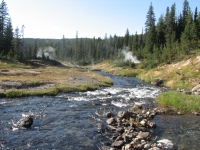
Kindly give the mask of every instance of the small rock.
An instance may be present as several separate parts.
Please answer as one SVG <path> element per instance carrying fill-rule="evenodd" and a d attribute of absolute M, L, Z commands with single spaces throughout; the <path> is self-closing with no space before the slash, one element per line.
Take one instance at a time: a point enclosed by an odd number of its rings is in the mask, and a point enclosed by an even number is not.
<path fill-rule="evenodd" d="M 196 112 L 192 112 L 194 115 L 199 116 L 200 116 L 200 113 L 195 111 Z"/>
<path fill-rule="evenodd" d="M 112 147 L 122 148 L 121 147 L 126 143 L 122 140 L 118 141 L 116 141 L 112 143 Z"/>
<path fill-rule="evenodd" d="M 183 115 L 183 113 L 179 111 L 178 110 L 177 115 Z"/>
<path fill-rule="evenodd" d="M 139 139 L 143 139 L 147 138 L 150 134 L 149 132 L 144 132 L 140 131 L 137 136 Z"/>
<path fill-rule="evenodd" d="M 133 113 L 132 112 L 124 111 L 119 111 L 118 113 L 118 117 L 121 118 L 130 118 L 131 117 Z"/>
<path fill-rule="evenodd" d="M 106 120 L 107 124 L 112 125 L 110 124 L 116 123 L 116 122 L 115 118 L 109 118 L 108 120 L 107 118 L 107 122 Z"/>
<path fill-rule="evenodd" d="M 144 149 L 150 149 L 151 147 L 151 145 L 149 144 L 145 144 L 144 147 Z"/>
<path fill-rule="evenodd" d="M 112 112 L 108 112 L 102 115 L 105 117 L 108 118 L 114 117 L 114 114 Z"/>
<path fill-rule="evenodd" d="M 124 150 L 134 150 L 134 149 L 131 144 L 128 144 L 124 146 Z"/>
<path fill-rule="evenodd" d="M 150 148 L 149 150 L 160 150 L 160 148 L 156 147 L 152 147 L 154 148 Z"/>
<path fill-rule="evenodd" d="M 124 128 L 120 127 L 119 127 L 115 130 L 119 133 L 123 133 L 124 132 Z"/>
<path fill-rule="evenodd" d="M 142 104 L 134 104 L 134 107 L 138 109 L 142 109 Z"/>
<path fill-rule="evenodd" d="M 122 149 L 116 148 L 110 148 L 110 150 L 120 150 Z"/>
<path fill-rule="evenodd" d="M 115 140 L 116 141 L 120 141 L 125 139 L 122 137 L 122 136 L 118 136 Z"/>
<path fill-rule="evenodd" d="M 143 126 L 147 125 L 146 124 L 146 119 L 145 119 L 141 121 L 140 120 L 140 124 Z"/>
<path fill-rule="evenodd" d="M 154 122 L 148 122 L 148 126 L 152 128 L 155 128 L 156 127 L 156 123 Z"/>

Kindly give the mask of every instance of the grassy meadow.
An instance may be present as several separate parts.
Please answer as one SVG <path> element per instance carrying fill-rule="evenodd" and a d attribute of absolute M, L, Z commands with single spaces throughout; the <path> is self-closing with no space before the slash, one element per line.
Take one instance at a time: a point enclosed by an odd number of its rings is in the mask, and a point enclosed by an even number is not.
<path fill-rule="evenodd" d="M 90 90 L 94 90 L 99 87 L 104 86 L 108 86 L 112 85 L 111 79 L 102 76 L 89 71 L 76 68 L 69 66 L 43 66 L 39 67 L 31 66 L 16 62 L 5 62 L 0 61 L 0 84 L 2 88 L 5 82 L 17 82 L 21 84 L 20 88 L 15 88 L 14 86 L 10 88 L 5 88 L 0 90 L 0 97 L 15 97 L 35 95 L 55 95 L 59 92 L 85 91 Z"/>

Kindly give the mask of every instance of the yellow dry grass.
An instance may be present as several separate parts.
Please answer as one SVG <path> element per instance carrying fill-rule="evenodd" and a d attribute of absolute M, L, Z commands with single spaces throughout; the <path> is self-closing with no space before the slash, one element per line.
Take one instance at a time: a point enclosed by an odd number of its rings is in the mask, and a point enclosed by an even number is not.
<path fill-rule="evenodd" d="M 175 80 L 171 80 L 167 81 L 165 86 L 168 87 L 173 87 L 174 83 L 175 85 Z"/>

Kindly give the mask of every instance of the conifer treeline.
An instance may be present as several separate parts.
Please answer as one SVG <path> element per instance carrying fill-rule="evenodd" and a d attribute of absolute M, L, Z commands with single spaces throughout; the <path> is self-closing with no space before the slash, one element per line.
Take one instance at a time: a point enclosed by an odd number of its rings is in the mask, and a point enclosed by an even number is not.
<path fill-rule="evenodd" d="M 129 30 L 127 29 L 124 38 L 116 35 L 107 37 L 106 33 L 104 39 L 98 38 L 78 38 L 78 31 L 75 39 L 66 39 L 63 35 L 63 38 L 59 40 L 49 40 L 47 41 L 38 39 L 33 42 L 27 39 L 23 39 L 23 25 L 21 31 L 17 27 L 13 33 L 13 31 L 6 4 L 3 0 L 1 4 L 0 12 L 1 16 L 0 21 L 0 55 L 7 57 L 15 57 L 21 60 L 36 58 L 36 55 L 39 48 L 49 46 L 53 47 L 56 52 L 56 59 L 71 61 L 78 61 L 84 63 L 88 63 L 92 61 L 101 61 L 107 59 L 117 60 L 121 55 L 121 50 L 125 47 L 129 47 L 129 50 L 143 62 L 145 67 L 151 68 L 163 62 L 166 63 L 170 63 L 184 55 L 189 54 L 200 47 L 200 13 L 196 8 L 193 13 L 187 0 L 184 0 L 183 5 L 183 9 L 181 13 L 177 15 L 176 12 L 176 4 L 174 3 L 171 7 L 167 7 L 165 14 L 161 14 L 157 21 L 154 13 L 154 9 L 151 3 L 146 16 L 145 28 L 140 35 L 136 32 L 133 36 L 129 34 Z"/>
<path fill-rule="evenodd" d="M 67 45 L 65 51 L 62 51 L 62 48 L 57 50 L 62 54 L 59 56 L 66 58 L 65 56 L 71 56 L 73 59 L 78 60 L 83 59 L 81 60 L 95 59 L 93 60 L 112 59 L 118 59 L 120 55 L 120 49 L 123 49 L 123 47 L 129 47 L 129 50 L 133 52 L 136 57 L 144 62 L 144 67 L 152 68 L 163 62 L 170 63 L 177 59 L 179 59 L 183 56 L 189 54 L 200 47 L 200 12 L 198 12 L 197 6 L 193 14 L 192 9 L 191 11 L 188 0 L 184 0 L 183 4 L 183 8 L 182 12 L 178 15 L 176 15 L 176 6 L 175 2 L 171 7 L 166 7 L 166 14 L 161 14 L 156 24 L 156 18 L 154 13 L 154 9 L 152 3 L 151 3 L 148 11 L 146 16 L 145 29 L 141 34 L 130 35 L 128 28 L 124 37 L 120 37 L 115 35 L 114 37 L 110 36 L 109 39 L 106 34 L 103 40 L 102 38 L 94 39 L 80 39 L 76 38 L 75 48 L 71 47 L 71 51 L 67 51 Z M 61 45 L 65 45 L 64 43 Z M 70 54 L 66 52 L 70 52 Z"/>

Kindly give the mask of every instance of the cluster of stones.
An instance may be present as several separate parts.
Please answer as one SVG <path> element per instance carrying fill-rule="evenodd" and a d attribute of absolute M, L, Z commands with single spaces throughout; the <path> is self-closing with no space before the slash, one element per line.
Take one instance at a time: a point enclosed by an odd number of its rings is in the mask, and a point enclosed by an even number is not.
<path fill-rule="evenodd" d="M 108 128 L 113 132 L 111 140 L 112 140 L 112 148 L 109 149 L 112 150 L 139 150 L 146 149 L 155 150 L 166 149 L 166 148 L 163 144 L 157 143 L 155 138 L 153 138 L 152 134 L 153 130 L 156 126 L 156 125 L 152 120 L 152 118 L 156 115 L 157 111 L 157 109 L 151 110 L 145 110 L 141 109 L 141 107 L 136 106 L 126 111 L 119 111 L 117 115 L 115 117 L 113 113 L 109 112 L 105 113 L 104 116 L 108 118 L 106 121 Z M 171 144 L 171 146 L 172 150 L 175 149 L 175 145 Z"/>

